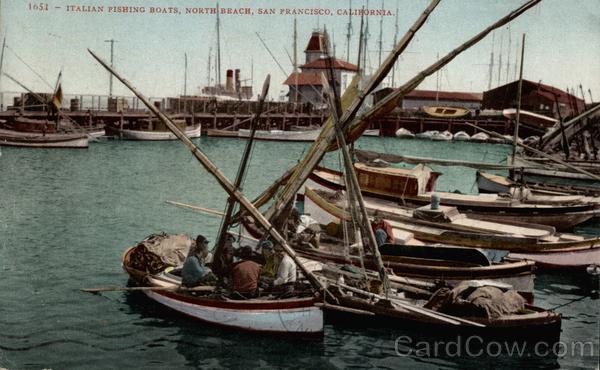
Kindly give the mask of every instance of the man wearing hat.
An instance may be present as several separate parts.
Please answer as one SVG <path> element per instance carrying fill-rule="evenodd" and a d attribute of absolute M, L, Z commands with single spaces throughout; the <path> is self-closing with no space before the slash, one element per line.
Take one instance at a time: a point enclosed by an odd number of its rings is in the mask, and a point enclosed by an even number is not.
<path fill-rule="evenodd" d="M 195 245 L 192 245 L 184 262 L 182 270 L 182 286 L 187 287 L 191 287 L 212 282 L 216 279 L 215 278 L 210 268 L 204 265 L 204 262 L 209 253 L 208 250 L 209 241 L 202 235 L 198 235 L 196 239 Z"/>

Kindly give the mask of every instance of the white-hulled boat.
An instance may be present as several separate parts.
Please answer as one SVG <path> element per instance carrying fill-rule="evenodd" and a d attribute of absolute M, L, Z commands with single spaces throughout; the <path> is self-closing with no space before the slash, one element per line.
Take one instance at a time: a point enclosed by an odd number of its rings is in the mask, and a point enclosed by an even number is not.
<path fill-rule="evenodd" d="M 279 141 L 290 141 L 311 142 L 315 140 L 318 136 L 320 132 L 320 127 L 319 129 L 307 130 L 288 131 L 280 130 L 256 130 L 254 139 L 258 140 Z M 238 132 L 238 138 L 250 138 L 250 130 L 244 129 L 240 129 Z"/>
<path fill-rule="evenodd" d="M 433 136 L 439 135 L 439 131 L 435 130 L 431 130 L 433 131 L 427 131 L 419 133 L 416 134 L 415 137 L 421 139 L 432 139 Z"/>
<path fill-rule="evenodd" d="M 558 121 L 556 119 L 524 110 L 520 110 L 519 115 L 519 119 L 520 123 L 540 128 L 550 128 L 554 126 Z M 509 108 L 502 111 L 503 116 L 510 119 L 516 119 L 517 112 L 515 108 Z"/>
<path fill-rule="evenodd" d="M 70 133 L 48 133 L 44 134 L 40 133 L 31 133 L 2 129 L 0 129 L 0 145 L 5 146 L 21 147 L 40 148 L 88 148 L 89 143 L 88 136 L 84 134 Z"/>
<path fill-rule="evenodd" d="M 128 129 L 122 128 L 124 129 L 116 129 L 116 133 L 112 134 L 127 140 L 154 141 L 177 140 L 177 138 L 174 134 L 167 130 L 144 130 Z M 201 136 L 201 124 L 196 124 L 191 126 L 187 126 L 184 131 L 189 138 L 197 138 Z"/>
<path fill-rule="evenodd" d="M 481 132 L 479 133 L 477 133 L 471 136 L 471 141 L 484 142 L 488 141 L 490 137 L 486 134 Z"/>
<path fill-rule="evenodd" d="M 149 298 L 167 307 L 183 314 L 210 324 L 233 329 L 253 332 L 298 335 L 319 335 L 323 333 L 323 313 L 321 308 L 316 306 L 317 301 L 315 296 L 280 299 L 265 297 L 253 299 L 235 300 L 204 292 L 193 294 L 178 289 L 181 283 L 180 278 L 164 271 L 152 274 L 136 265 L 133 255 L 140 244 L 127 250 L 123 256 L 123 268 L 138 285 L 159 288 L 155 290 L 148 289 L 143 291 Z"/>
<path fill-rule="evenodd" d="M 450 141 L 453 139 L 453 135 L 448 131 L 444 131 L 434 135 L 432 135 L 431 140 L 438 141 Z"/>
<path fill-rule="evenodd" d="M 466 141 L 470 140 L 471 136 L 464 131 L 459 131 L 453 135 L 453 139 L 457 141 Z"/>
<path fill-rule="evenodd" d="M 400 128 L 395 132 L 395 136 L 401 138 L 415 138 L 415 134 L 413 133 L 409 130 L 404 128 Z"/>

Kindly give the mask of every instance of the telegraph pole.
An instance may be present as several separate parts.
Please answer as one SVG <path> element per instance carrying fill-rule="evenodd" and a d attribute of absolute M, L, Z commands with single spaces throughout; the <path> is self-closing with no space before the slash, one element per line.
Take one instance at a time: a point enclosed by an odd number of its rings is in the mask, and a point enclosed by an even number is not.
<path fill-rule="evenodd" d="M 111 39 L 109 40 L 105 40 L 105 42 L 110 42 L 111 46 L 110 47 L 111 54 L 110 59 L 110 65 L 112 69 L 114 67 L 113 63 L 114 59 L 114 43 L 118 40 Z M 109 97 L 112 97 L 113 93 L 113 76 L 114 75 L 110 74 L 109 83 Z"/>

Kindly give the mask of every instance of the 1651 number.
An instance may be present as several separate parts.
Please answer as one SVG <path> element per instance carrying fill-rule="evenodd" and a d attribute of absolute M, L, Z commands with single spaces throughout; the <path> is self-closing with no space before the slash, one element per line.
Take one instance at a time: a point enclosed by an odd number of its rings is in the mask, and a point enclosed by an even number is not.
<path fill-rule="evenodd" d="M 49 8 L 47 3 L 28 3 L 28 9 L 31 11 L 48 11 Z"/>

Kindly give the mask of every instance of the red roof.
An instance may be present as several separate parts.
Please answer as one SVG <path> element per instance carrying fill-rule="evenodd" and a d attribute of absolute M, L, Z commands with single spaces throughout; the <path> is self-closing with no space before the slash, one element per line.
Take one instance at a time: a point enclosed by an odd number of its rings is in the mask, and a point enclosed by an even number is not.
<path fill-rule="evenodd" d="M 321 78 L 321 73 L 313 72 L 303 72 L 299 73 L 295 72 L 290 75 L 285 81 L 284 84 L 289 86 L 300 85 L 309 85 L 320 86 L 322 85 Z"/>
<path fill-rule="evenodd" d="M 437 91 L 427 90 L 414 90 L 404 96 L 407 98 L 432 99 L 436 100 L 436 95 L 438 99 L 446 100 L 461 101 L 469 101 L 480 102 L 482 98 L 481 94 L 474 93 L 460 92 Z"/>
<path fill-rule="evenodd" d="M 300 66 L 301 69 L 328 69 L 327 60 L 331 58 L 320 58 L 322 59 L 317 59 L 309 63 Z M 353 71 L 355 72 L 358 71 L 358 67 L 355 65 L 332 57 L 333 61 L 333 69 L 339 69 Z"/>
<path fill-rule="evenodd" d="M 305 50 L 305 52 L 323 52 L 324 50 L 324 45 L 325 37 L 323 33 L 319 32 L 313 32 L 310 39 L 308 44 Z"/>
<path fill-rule="evenodd" d="M 539 95 L 543 96 L 549 100 L 554 101 L 556 94 L 556 99 L 561 103 L 572 104 L 576 101 L 582 102 L 582 100 L 575 96 L 557 88 L 549 85 L 534 82 L 524 79 L 523 82 L 528 83 L 534 86 L 534 88 L 537 88 Z"/>

